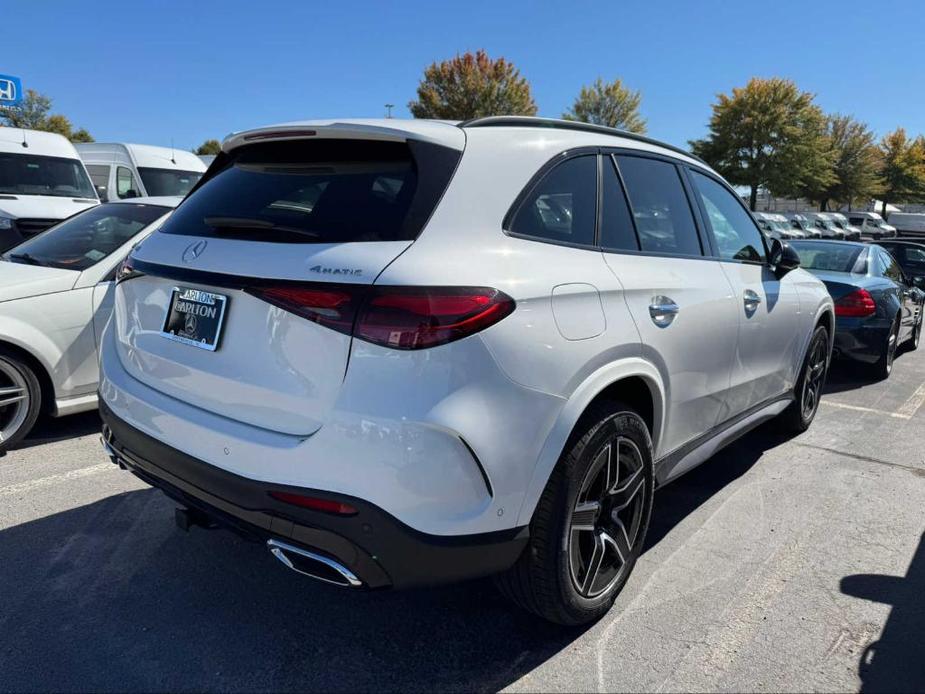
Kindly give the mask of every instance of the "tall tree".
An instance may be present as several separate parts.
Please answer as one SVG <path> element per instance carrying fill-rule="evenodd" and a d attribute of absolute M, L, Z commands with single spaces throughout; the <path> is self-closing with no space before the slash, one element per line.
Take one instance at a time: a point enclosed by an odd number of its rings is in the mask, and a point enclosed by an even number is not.
<path fill-rule="evenodd" d="M 755 209 L 758 189 L 763 186 L 779 194 L 791 194 L 803 188 L 820 187 L 831 177 L 831 156 L 825 134 L 825 117 L 814 103 L 812 94 L 800 91 L 792 81 L 778 78 L 765 79 L 753 78 L 744 87 L 734 88 L 731 95 L 719 94 L 710 119 L 710 132 L 707 138 L 690 142 L 693 152 L 712 165 L 732 183 L 750 187 L 750 208 Z"/>
<path fill-rule="evenodd" d="M 409 102 L 408 107 L 414 117 L 457 120 L 496 115 L 536 115 L 537 107 L 533 100 L 529 83 L 519 72 L 514 65 L 503 58 L 491 59 L 483 49 L 473 53 L 469 52 L 439 63 L 433 63 L 426 69 L 417 89 L 417 99 Z"/>
<path fill-rule="evenodd" d="M 218 155 L 221 151 L 221 143 L 216 139 L 206 139 L 199 147 L 194 150 L 194 154 L 201 155 Z"/>
<path fill-rule="evenodd" d="M 925 139 L 920 136 L 914 140 L 909 139 L 904 129 L 900 127 L 884 136 L 880 144 L 880 176 L 883 184 L 880 190 L 882 202 L 882 213 L 885 218 L 888 203 L 901 202 L 908 202 L 920 199 L 925 195 Z"/>
<path fill-rule="evenodd" d="M 93 138 L 85 128 L 81 128 L 75 131 L 69 119 L 62 114 L 50 114 L 52 99 L 33 90 L 29 89 L 19 106 L 7 108 L 0 112 L 1 124 L 11 127 L 37 130 L 56 133 L 64 136 L 74 142 L 93 142 Z"/>
<path fill-rule="evenodd" d="M 878 171 L 879 159 L 874 135 L 867 125 L 849 116 L 834 114 L 828 117 L 827 134 L 833 154 L 833 170 L 834 178 L 828 186 L 823 186 L 812 199 L 820 203 L 820 210 L 826 210 L 829 202 L 844 203 L 850 204 L 856 199 L 864 199 L 873 196 L 879 187 Z"/>
<path fill-rule="evenodd" d="M 632 90 L 624 86 L 620 78 L 608 83 L 599 78 L 593 84 L 582 87 L 571 109 L 562 115 L 563 119 L 579 121 L 616 128 L 623 130 L 642 134 L 646 132 L 646 121 L 640 114 L 641 92 Z"/>

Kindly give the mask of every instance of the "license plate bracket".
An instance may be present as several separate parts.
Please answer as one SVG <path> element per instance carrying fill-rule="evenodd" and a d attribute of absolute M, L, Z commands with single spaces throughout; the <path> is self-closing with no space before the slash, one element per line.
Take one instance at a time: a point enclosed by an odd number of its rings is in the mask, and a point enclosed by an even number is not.
<path fill-rule="evenodd" d="M 173 287 L 161 335 L 170 340 L 209 351 L 216 351 L 219 346 L 228 300 L 227 296 L 197 289 L 181 287 Z"/>

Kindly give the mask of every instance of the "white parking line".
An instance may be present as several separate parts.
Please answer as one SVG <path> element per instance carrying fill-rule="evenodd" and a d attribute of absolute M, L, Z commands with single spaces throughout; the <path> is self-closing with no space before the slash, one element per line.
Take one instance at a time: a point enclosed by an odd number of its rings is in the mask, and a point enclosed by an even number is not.
<path fill-rule="evenodd" d="M 919 386 L 910 398 L 897 410 L 897 414 L 901 414 L 910 418 L 914 416 L 925 400 L 925 382 Z"/>
<path fill-rule="evenodd" d="M 0 496 L 12 495 L 32 491 L 36 489 L 57 485 L 59 483 L 94 475 L 112 469 L 116 469 L 112 463 L 107 462 L 54 475 L 7 486 L 5 487 L 0 487 Z"/>
<path fill-rule="evenodd" d="M 872 408 L 841 403 L 823 399 L 820 403 L 827 406 L 856 411 L 881 415 L 902 419 L 910 419 L 912 415 L 899 412 L 889 412 Z"/>

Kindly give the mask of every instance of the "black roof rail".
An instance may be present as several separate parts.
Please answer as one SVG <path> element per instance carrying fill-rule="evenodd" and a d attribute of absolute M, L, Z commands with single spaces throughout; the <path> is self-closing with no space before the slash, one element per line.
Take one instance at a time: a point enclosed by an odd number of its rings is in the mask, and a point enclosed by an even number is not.
<path fill-rule="evenodd" d="M 610 127 L 577 121 L 549 118 L 525 116 L 491 116 L 471 119 L 458 123 L 458 127 L 464 128 L 471 127 L 514 127 L 518 126 L 529 127 L 540 127 L 591 132 L 626 138 L 667 149 L 691 158 L 708 166 L 701 158 L 679 147 L 639 134 Z"/>

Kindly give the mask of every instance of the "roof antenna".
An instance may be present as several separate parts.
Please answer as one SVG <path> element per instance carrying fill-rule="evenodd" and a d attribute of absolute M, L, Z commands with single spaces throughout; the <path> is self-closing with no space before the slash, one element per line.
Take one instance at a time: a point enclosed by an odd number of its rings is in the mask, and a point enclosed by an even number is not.
<path fill-rule="evenodd" d="M 174 146 L 174 142 L 172 137 L 171 139 L 171 162 L 175 165 L 178 163 L 175 161 Z"/>
<path fill-rule="evenodd" d="M 23 148 L 27 148 L 30 146 L 29 145 L 26 138 L 26 130 L 23 128 L 21 128 L 22 136 L 22 143 L 21 143 Z"/>

